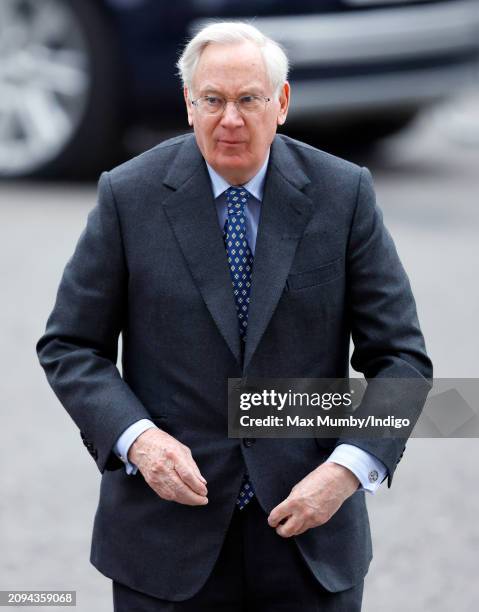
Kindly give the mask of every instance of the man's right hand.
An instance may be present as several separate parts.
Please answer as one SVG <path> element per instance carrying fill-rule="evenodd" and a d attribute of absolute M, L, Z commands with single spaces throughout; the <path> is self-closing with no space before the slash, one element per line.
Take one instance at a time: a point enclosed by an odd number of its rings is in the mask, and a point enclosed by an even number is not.
<path fill-rule="evenodd" d="M 150 428 L 142 433 L 132 444 L 128 453 L 128 459 L 138 467 L 148 485 L 162 498 L 166 500 L 188 505 L 204 505 L 208 504 L 206 482 L 193 458 L 189 448 L 159 428 Z"/>

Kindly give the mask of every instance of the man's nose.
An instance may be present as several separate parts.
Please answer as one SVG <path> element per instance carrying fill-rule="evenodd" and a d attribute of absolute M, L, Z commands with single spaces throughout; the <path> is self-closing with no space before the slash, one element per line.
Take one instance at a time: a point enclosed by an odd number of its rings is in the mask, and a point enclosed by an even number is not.
<path fill-rule="evenodd" d="M 237 108 L 235 102 L 231 101 L 227 101 L 221 118 L 221 124 L 227 126 L 238 126 L 243 125 L 244 121 L 242 115 Z"/>

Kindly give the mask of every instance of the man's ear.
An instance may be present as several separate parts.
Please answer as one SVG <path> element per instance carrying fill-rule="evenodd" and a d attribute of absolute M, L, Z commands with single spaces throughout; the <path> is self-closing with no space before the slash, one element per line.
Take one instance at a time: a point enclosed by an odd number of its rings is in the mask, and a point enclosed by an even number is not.
<path fill-rule="evenodd" d="M 277 124 L 282 125 L 285 123 L 289 106 L 290 98 L 290 84 L 286 81 L 283 86 L 279 96 L 280 107 L 277 118 Z"/>
<path fill-rule="evenodd" d="M 189 126 L 192 127 L 193 125 L 193 108 L 187 87 L 186 86 L 183 88 L 183 92 L 186 106 L 188 121 Z"/>

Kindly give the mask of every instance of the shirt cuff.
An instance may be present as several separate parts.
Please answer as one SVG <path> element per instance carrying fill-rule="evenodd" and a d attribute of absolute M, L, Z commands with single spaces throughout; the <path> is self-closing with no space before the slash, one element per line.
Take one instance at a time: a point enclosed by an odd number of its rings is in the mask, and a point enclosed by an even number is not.
<path fill-rule="evenodd" d="M 374 495 L 387 474 L 387 468 L 380 460 L 366 451 L 353 445 L 344 443 L 337 446 L 333 451 L 326 462 L 333 462 L 343 466 L 351 470 L 360 481 L 360 486 L 358 490 L 364 490 Z"/>
<path fill-rule="evenodd" d="M 115 453 L 125 465 L 126 472 L 128 475 L 132 475 L 136 474 L 138 469 L 137 466 L 128 460 L 128 451 L 135 440 L 145 431 L 150 428 L 157 427 L 153 422 L 148 419 L 141 419 L 129 426 L 119 437 L 113 449 Z"/>

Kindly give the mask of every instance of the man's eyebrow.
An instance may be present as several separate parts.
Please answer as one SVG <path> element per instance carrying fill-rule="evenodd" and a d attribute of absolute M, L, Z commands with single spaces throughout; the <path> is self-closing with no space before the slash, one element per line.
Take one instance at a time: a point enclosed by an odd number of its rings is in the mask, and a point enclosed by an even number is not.
<path fill-rule="evenodd" d="M 218 89 L 214 86 L 208 84 L 199 89 L 199 97 L 209 94 L 214 94 L 222 97 L 226 97 L 225 94 Z M 242 96 L 246 94 L 261 95 L 263 94 L 263 88 L 257 85 L 252 85 L 247 87 L 241 88 L 239 92 L 238 97 Z"/>
<path fill-rule="evenodd" d="M 263 88 L 252 86 L 253 87 L 246 88 L 243 90 L 241 90 L 240 96 L 247 94 L 258 95 L 262 95 L 263 93 Z"/>
<path fill-rule="evenodd" d="M 199 92 L 200 95 L 211 94 L 215 94 L 223 96 L 223 95 L 219 90 L 212 86 L 205 86 L 200 89 Z"/>

